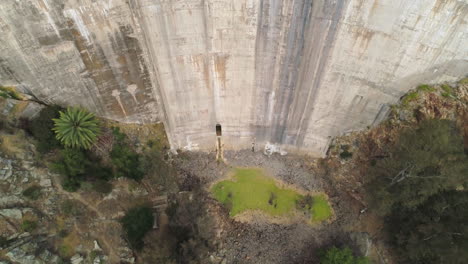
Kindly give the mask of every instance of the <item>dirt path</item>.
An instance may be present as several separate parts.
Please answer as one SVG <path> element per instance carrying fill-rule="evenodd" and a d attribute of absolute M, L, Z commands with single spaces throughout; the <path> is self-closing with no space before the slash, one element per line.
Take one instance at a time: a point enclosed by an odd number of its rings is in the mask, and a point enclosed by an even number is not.
<path fill-rule="evenodd" d="M 87 201 L 78 193 L 65 191 L 59 183 L 58 175 L 52 174 L 51 178 L 53 182 L 53 186 L 54 186 L 58 193 L 62 194 L 68 197 L 69 199 L 78 201 L 87 207 L 88 210 L 92 211 L 96 214 L 99 219 L 105 219 L 111 221 L 116 221 L 111 219 L 107 219 L 96 207 Z M 111 244 L 106 238 L 105 236 L 100 236 L 99 241 L 103 247 L 108 253 L 109 259 L 109 263 L 119 263 L 120 259 L 119 254 L 117 254 Z M 86 233 L 80 229 L 75 222 L 75 228 L 82 233 Z"/>

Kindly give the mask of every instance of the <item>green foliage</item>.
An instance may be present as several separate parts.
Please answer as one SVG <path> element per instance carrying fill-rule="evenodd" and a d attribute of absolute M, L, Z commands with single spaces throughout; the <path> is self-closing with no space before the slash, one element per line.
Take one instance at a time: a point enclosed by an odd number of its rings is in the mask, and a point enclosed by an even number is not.
<path fill-rule="evenodd" d="M 320 264 L 370 264 L 370 261 L 365 257 L 355 257 L 350 249 L 346 247 L 342 249 L 336 248 L 337 247 L 333 247 L 324 252 L 320 258 Z"/>
<path fill-rule="evenodd" d="M 22 96 L 17 92 L 15 90 L 13 87 L 10 87 L 0 86 L 0 97 L 2 97 L 8 99 L 22 100 Z"/>
<path fill-rule="evenodd" d="M 8 246 L 9 242 L 7 238 L 3 236 L 0 236 L 0 248 L 3 248 Z"/>
<path fill-rule="evenodd" d="M 24 190 L 22 194 L 29 199 L 33 200 L 37 200 L 41 195 L 41 187 L 37 185 L 34 185 L 29 187 L 25 190 Z"/>
<path fill-rule="evenodd" d="M 431 92 L 435 91 L 435 88 L 429 85 L 426 84 L 422 84 L 417 87 L 417 91 L 427 92 Z"/>
<path fill-rule="evenodd" d="M 147 207 L 137 207 L 129 210 L 121 220 L 122 227 L 123 227 L 125 235 L 130 245 L 133 249 L 140 250 L 143 248 L 144 244 L 143 239 L 146 233 L 151 230 L 153 225 L 154 219 L 151 208 Z"/>
<path fill-rule="evenodd" d="M 461 79 L 458 83 L 463 85 L 464 84 L 468 84 L 468 77 L 466 78 Z"/>
<path fill-rule="evenodd" d="M 391 149 L 388 157 L 378 161 L 376 165 L 370 168 L 369 175 L 369 181 L 366 185 L 368 201 L 371 207 L 384 215 L 389 213 L 395 205 L 407 208 L 414 208 L 423 203 L 431 196 L 445 190 L 452 190 L 461 186 L 468 187 L 468 161 L 463 148 L 463 137 L 452 121 L 432 119 L 423 121 L 417 129 L 408 129 L 400 133 L 399 139 Z"/>
<path fill-rule="evenodd" d="M 88 149 L 96 142 L 98 134 L 100 133 L 100 129 L 97 120 L 93 114 L 81 108 L 69 108 L 64 112 L 60 111 L 60 118 L 54 119 L 55 125 L 53 129 L 56 133 L 56 137 L 60 140 L 63 145 L 67 147 Z"/>
<path fill-rule="evenodd" d="M 350 146 L 348 145 L 342 145 L 341 148 L 342 152 L 340 154 L 340 158 L 344 159 L 348 159 L 352 157 L 352 152 L 349 152 Z"/>
<path fill-rule="evenodd" d="M 140 155 L 133 151 L 130 147 L 126 142 L 126 138 L 125 134 L 121 133 L 118 128 L 114 128 L 113 133 L 116 141 L 110 154 L 112 163 L 115 168 L 115 172 L 117 177 L 125 177 L 130 178 L 136 180 L 141 180 L 144 176 L 144 172 L 141 165 L 140 159 Z"/>
<path fill-rule="evenodd" d="M 37 150 L 42 153 L 46 153 L 52 150 L 52 149 L 60 147 L 60 142 L 56 139 L 55 134 L 52 130 L 54 124 L 53 119 L 59 117 L 59 111 L 63 109 L 59 106 L 53 105 L 55 106 L 48 106 L 42 110 L 37 117 L 30 122 L 27 129 L 33 136 L 38 142 L 37 146 Z"/>
<path fill-rule="evenodd" d="M 73 192 L 78 190 L 80 186 L 80 182 L 84 180 L 84 175 L 83 175 L 86 171 L 86 167 L 89 166 L 89 162 L 84 152 L 80 149 L 67 148 L 60 151 L 60 159 L 56 162 L 52 163 L 52 170 L 57 173 L 61 174 L 63 177 L 62 182 L 62 186 L 66 191 Z"/>
<path fill-rule="evenodd" d="M 112 184 L 107 181 L 103 180 L 98 180 L 94 182 L 93 182 L 92 186 L 93 190 L 100 193 L 107 194 L 111 192 L 112 190 Z"/>
<path fill-rule="evenodd" d="M 166 158 L 158 145 L 149 144 L 145 150 L 141 160 L 141 166 L 144 171 L 148 173 L 151 178 L 155 183 L 164 187 L 167 191 L 173 190 L 177 190 L 179 186 L 183 190 L 190 191 L 197 184 L 190 180 L 190 178 L 186 178 L 187 181 L 182 182 L 178 184 L 176 181 L 177 175 L 176 171 L 165 161 L 165 157 Z"/>
<path fill-rule="evenodd" d="M 386 224 L 393 243 L 402 259 L 399 263 L 424 264 L 460 264 L 465 263 L 468 258 L 468 221 L 468 192 L 464 191 L 447 191 L 432 196 L 413 210 L 405 208 L 396 208 L 386 220 Z"/>
<path fill-rule="evenodd" d="M 441 85 L 441 87 L 443 91 L 441 95 L 444 97 L 454 97 L 455 94 L 453 88 L 450 86 L 446 84 L 442 84 L 444 85 Z"/>
<path fill-rule="evenodd" d="M 226 180 L 215 184 L 211 190 L 215 198 L 230 209 L 230 215 L 234 216 L 248 210 L 260 210 L 272 216 L 287 216 L 294 215 L 297 209 L 303 209 L 305 213 L 312 215 L 311 221 L 322 221 L 328 219 L 331 215 L 331 208 L 326 199 L 318 195 L 308 198 L 291 189 L 278 187 L 274 180 L 264 175 L 262 171 L 258 169 L 247 169 L 239 168 L 235 170 L 234 180 Z"/>
<path fill-rule="evenodd" d="M 66 148 L 60 151 L 60 157 L 57 161 L 53 162 L 51 167 L 53 171 L 62 175 L 63 176 L 62 185 L 65 190 L 71 192 L 77 191 L 80 187 L 82 182 L 86 180 L 108 180 L 112 178 L 112 171 L 110 168 L 104 167 L 100 164 L 99 160 L 91 159 L 91 154 L 82 149 L 70 148 Z M 98 188 L 98 190 L 103 191 L 103 188 Z M 109 188 L 109 185 L 105 187 Z"/>
<path fill-rule="evenodd" d="M 35 221 L 28 220 L 24 220 L 21 225 L 21 229 L 26 232 L 30 232 L 34 231 L 37 227 L 37 222 Z"/>
<path fill-rule="evenodd" d="M 403 106 L 407 106 L 410 102 L 416 100 L 419 96 L 419 95 L 418 91 L 414 91 L 410 92 L 404 96 L 402 100 L 402 104 Z"/>

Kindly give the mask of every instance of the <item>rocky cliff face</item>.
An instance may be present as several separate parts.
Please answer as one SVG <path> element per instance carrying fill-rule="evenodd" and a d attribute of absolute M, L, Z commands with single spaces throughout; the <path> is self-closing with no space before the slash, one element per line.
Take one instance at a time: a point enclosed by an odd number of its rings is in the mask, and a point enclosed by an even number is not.
<path fill-rule="evenodd" d="M 449 81 L 462 77 L 468 72 L 468 15 L 468 0 L 179 0 L 3 0 L 0 4 L 0 84 L 13 86 L 28 91 L 43 102 L 82 105 L 102 116 L 125 122 L 164 122 L 172 148 L 210 149 L 215 147 L 215 124 L 222 124 L 223 145 L 227 148 L 250 148 L 253 144 L 262 147 L 267 143 L 273 148 L 300 151 L 319 156 L 326 150 L 330 137 L 377 123 L 385 116 L 389 104 L 394 102 L 405 92 L 419 83 Z"/>

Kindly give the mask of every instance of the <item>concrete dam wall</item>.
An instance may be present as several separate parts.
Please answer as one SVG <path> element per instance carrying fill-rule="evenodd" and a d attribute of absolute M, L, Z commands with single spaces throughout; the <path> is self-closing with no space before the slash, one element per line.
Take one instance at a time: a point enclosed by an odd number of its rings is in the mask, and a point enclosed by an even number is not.
<path fill-rule="evenodd" d="M 44 102 L 83 106 L 101 116 L 121 121 L 138 123 L 163 122 L 172 147 L 194 150 L 214 150 L 216 143 L 216 123 L 222 127 L 222 143 L 226 149 L 262 148 L 266 145 L 271 149 L 306 153 L 316 156 L 324 155 L 331 137 L 348 131 L 361 129 L 379 122 L 385 117 L 391 103 L 417 84 L 455 80 L 468 74 L 468 0 L 1 0 L 0 5 L 0 85 L 14 86 Z"/>

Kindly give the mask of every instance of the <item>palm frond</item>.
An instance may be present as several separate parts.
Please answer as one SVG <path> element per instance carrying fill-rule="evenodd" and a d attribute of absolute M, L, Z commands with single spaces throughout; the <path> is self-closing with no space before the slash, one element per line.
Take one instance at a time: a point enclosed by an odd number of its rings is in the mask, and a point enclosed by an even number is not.
<path fill-rule="evenodd" d="M 64 112 L 60 112 L 60 118 L 53 120 L 55 124 L 53 130 L 56 134 L 56 138 L 64 145 L 68 147 L 88 149 L 95 143 L 100 132 L 100 130 L 98 122 L 94 115 L 84 109 L 74 107 L 70 107 Z"/>

